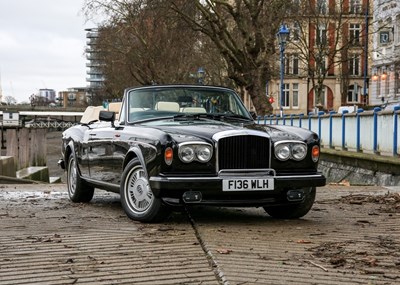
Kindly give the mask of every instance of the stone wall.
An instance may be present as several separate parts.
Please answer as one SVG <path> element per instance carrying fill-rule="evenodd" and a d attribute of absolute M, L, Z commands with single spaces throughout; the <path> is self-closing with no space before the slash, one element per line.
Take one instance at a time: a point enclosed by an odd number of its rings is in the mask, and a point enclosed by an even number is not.
<path fill-rule="evenodd" d="M 368 153 L 360 153 L 329 149 L 321 149 L 321 159 L 320 157 L 319 170 L 327 177 L 327 183 L 335 183 L 348 182 L 352 185 L 371 185 L 394 186 L 400 185 L 400 157 L 384 156 Z"/>

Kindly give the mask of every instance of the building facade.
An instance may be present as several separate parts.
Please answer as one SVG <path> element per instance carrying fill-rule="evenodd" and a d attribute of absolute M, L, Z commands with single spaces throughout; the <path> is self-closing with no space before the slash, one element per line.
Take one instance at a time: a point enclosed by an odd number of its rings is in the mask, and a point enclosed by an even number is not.
<path fill-rule="evenodd" d="M 86 57 L 87 61 L 86 65 L 87 69 L 87 78 L 86 78 L 88 90 L 87 89 L 88 94 L 87 94 L 90 104 L 93 98 L 99 90 L 103 88 L 104 82 L 104 76 L 100 68 L 101 67 L 101 63 L 99 59 L 98 52 L 95 47 L 97 45 L 97 41 L 99 36 L 99 30 L 96 28 L 92 28 L 90 29 L 86 29 Z"/>
<path fill-rule="evenodd" d="M 303 1 L 299 0 L 299 7 L 304 13 L 287 23 L 290 30 L 290 39 L 286 47 L 284 55 L 284 82 L 282 90 L 279 79 L 268 81 L 267 95 L 273 98 L 274 113 L 278 113 L 282 106 L 284 113 L 293 114 L 307 114 L 316 110 L 337 111 L 340 106 L 347 105 L 363 106 L 368 104 L 368 97 L 371 60 L 369 56 L 372 50 L 371 43 L 372 37 L 368 30 L 372 16 L 368 14 L 373 4 L 366 0 L 311 0 Z"/>
<path fill-rule="evenodd" d="M 374 19 L 373 24 L 373 47 L 372 58 L 373 60 L 372 69 L 370 105 L 377 105 L 387 103 L 400 103 L 400 0 L 374 0 L 375 9 L 373 15 Z"/>
<path fill-rule="evenodd" d="M 65 91 L 62 91 L 58 92 L 58 96 L 57 100 L 59 104 L 63 107 L 82 107 L 90 105 L 87 94 L 88 88 L 84 87 L 77 87 L 73 88 L 69 88 Z"/>

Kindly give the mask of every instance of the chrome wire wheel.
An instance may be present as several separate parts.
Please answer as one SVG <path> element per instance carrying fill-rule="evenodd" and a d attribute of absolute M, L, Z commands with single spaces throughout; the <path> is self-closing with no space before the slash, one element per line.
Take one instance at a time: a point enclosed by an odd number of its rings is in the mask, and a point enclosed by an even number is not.
<path fill-rule="evenodd" d="M 145 172 L 141 166 L 137 165 L 131 169 L 127 176 L 125 188 L 127 192 L 127 201 L 131 211 L 138 214 L 144 213 L 150 209 L 154 201 L 154 196 L 152 192 Z"/>

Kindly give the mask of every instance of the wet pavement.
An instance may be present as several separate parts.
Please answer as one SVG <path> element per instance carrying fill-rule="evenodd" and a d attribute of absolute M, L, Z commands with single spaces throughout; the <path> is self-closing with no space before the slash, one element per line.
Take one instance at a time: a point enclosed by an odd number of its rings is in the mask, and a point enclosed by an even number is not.
<path fill-rule="evenodd" d="M 185 211 L 173 213 L 163 224 L 145 224 L 132 221 L 125 216 L 117 195 L 98 190 L 90 204 L 76 204 L 69 201 L 65 184 L 36 185 L 0 185 L 0 284 L 400 284 L 400 188 L 362 187 L 331 185 L 319 189 L 316 202 L 310 213 L 301 220 L 276 220 L 269 217 L 262 209 L 193 207 Z"/>

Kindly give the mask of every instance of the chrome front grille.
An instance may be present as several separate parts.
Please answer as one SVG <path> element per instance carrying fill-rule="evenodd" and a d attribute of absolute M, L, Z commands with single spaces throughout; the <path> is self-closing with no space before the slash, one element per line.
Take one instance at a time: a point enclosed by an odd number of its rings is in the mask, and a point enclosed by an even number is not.
<path fill-rule="evenodd" d="M 219 140 L 217 145 L 218 159 L 218 166 L 219 170 L 230 169 L 264 169 L 270 167 L 270 141 L 267 137 L 252 135 L 239 135 L 235 136 L 224 137 Z"/>

